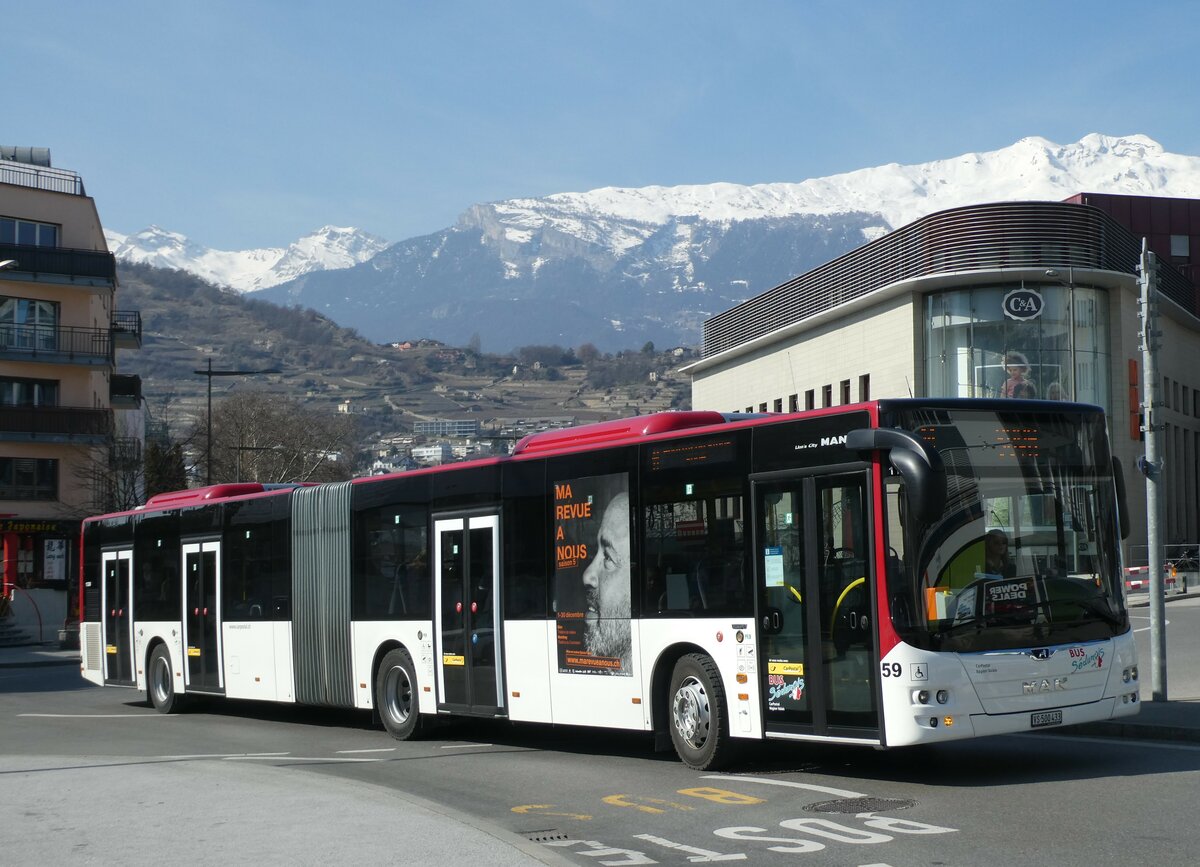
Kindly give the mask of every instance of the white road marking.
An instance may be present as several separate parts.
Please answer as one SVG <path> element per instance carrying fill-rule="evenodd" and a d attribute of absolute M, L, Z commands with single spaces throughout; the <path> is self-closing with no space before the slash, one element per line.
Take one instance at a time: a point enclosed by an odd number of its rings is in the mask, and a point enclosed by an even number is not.
<path fill-rule="evenodd" d="M 390 752 L 395 751 L 396 748 L 379 748 L 369 749 L 347 750 L 339 750 L 337 754 L 377 753 L 380 752 Z"/>
<path fill-rule="evenodd" d="M 444 745 L 439 748 L 444 750 L 453 749 L 481 747 L 491 747 L 495 745 L 488 743 L 465 743 L 467 744 Z"/>
<path fill-rule="evenodd" d="M 307 757 L 284 755 L 253 755 L 231 756 L 224 757 L 224 760 L 233 761 L 274 760 L 283 758 L 289 761 L 314 762 L 336 762 L 371 763 L 381 761 L 376 758 L 342 758 L 330 756 L 316 757 Z"/>
<path fill-rule="evenodd" d="M 865 794 L 853 791 L 782 780 L 739 775 L 706 775 L 706 779 L 721 779 L 728 782 L 732 780 L 752 782 L 763 784 L 795 788 L 812 791 L 837 797 L 850 798 L 867 797 Z"/>
<path fill-rule="evenodd" d="M 726 854 L 682 844 L 660 837 L 648 834 L 638 834 L 633 837 L 667 848 L 691 854 L 687 861 L 691 863 L 705 863 L 725 861 L 744 860 L 748 857 L 745 853 L 732 853 Z"/>

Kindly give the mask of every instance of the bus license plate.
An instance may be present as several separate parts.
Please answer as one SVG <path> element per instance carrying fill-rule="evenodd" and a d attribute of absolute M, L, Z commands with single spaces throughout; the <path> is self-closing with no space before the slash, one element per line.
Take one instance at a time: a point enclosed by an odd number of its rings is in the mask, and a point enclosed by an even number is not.
<path fill-rule="evenodd" d="M 1052 710 L 1054 711 L 1037 712 L 1031 713 L 1031 727 L 1033 728 L 1053 726 L 1062 724 L 1063 719 L 1061 710 Z"/>

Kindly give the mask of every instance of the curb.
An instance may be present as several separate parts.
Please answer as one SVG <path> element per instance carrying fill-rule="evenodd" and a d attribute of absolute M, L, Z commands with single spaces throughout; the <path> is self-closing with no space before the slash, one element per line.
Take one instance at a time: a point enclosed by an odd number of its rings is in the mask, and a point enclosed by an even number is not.
<path fill-rule="evenodd" d="M 1164 602 L 1169 603 L 1175 601 L 1200 597 L 1200 590 L 1193 590 L 1182 593 L 1167 595 L 1164 596 Z M 1127 597 L 1127 608 L 1142 608 L 1149 607 L 1150 601 L 1147 593 L 1147 598 L 1129 601 Z"/>
<path fill-rule="evenodd" d="M 1106 722 L 1088 723 L 1061 729 L 1060 732 L 1077 736 L 1140 740 L 1171 741 L 1194 743 L 1200 742 L 1200 730 L 1174 725 L 1161 725 L 1138 723 Z"/>

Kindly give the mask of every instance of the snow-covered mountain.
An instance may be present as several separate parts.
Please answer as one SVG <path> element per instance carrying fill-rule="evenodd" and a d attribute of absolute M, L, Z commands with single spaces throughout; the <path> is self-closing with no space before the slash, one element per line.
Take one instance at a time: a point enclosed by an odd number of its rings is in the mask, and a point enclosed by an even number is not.
<path fill-rule="evenodd" d="M 225 251 L 202 247 L 181 234 L 152 226 L 131 236 L 105 229 L 106 239 L 110 250 L 119 260 L 188 271 L 210 282 L 244 292 L 258 291 L 315 271 L 347 268 L 366 261 L 388 246 L 387 241 L 357 229 L 325 226 L 283 248 L 270 248 L 239 251 Z"/>
<path fill-rule="evenodd" d="M 1200 158 L 1167 153 L 1158 143 L 1143 135 L 1119 137 L 1092 134 L 1071 145 L 1059 145 L 1039 137 L 1027 137 L 1004 149 L 908 166 L 892 164 L 796 183 L 773 183 L 748 186 L 724 183 L 670 187 L 610 188 L 477 205 L 460 219 L 460 226 L 479 225 L 491 241 L 517 249 L 533 244 L 549 230 L 620 257 L 639 246 L 664 225 L 689 219 L 697 223 L 726 223 L 749 220 L 776 220 L 800 216 L 827 216 L 852 212 L 877 214 L 880 220 L 867 234 L 891 230 L 935 211 L 989 201 L 1060 200 L 1079 192 L 1190 197 L 1200 193 Z"/>
<path fill-rule="evenodd" d="M 1094 134 L 1066 146 L 1031 136 L 1002 149 L 909 166 L 891 164 L 802 182 L 743 185 L 724 183 L 670 187 L 610 188 L 473 205 L 447 230 L 397 243 L 360 264 L 341 270 L 313 270 L 262 291 L 263 299 L 311 307 L 377 341 L 428 336 L 462 345 L 478 334 L 485 349 L 499 350 L 530 343 L 595 344 L 604 350 L 639 347 L 648 339 L 660 345 L 699 342 L 703 319 L 926 214 L 963 205 L 1009 200 L 1060 200 L 1081 192 L 1200 198 L 1200 157 L 1169 153 L 1145 135 L 1113 136 Z M 203 274 L 189 259 L 186 239 L 160 232 L 176 255 L 169 265 Z M 266 251 L 218 254 L 225 257 L 270 258 Z"/>

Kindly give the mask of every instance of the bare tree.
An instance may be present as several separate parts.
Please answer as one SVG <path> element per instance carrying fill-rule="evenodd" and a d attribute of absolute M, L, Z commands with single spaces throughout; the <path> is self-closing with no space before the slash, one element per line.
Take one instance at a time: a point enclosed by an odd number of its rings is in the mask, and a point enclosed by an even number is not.
<path fill-rule="evenodd" d="M 351 477 L 357 443 L 357 422 L 352 415 L 317 411 L 287 397 L 255 391 L 244 391 L 225 398 L 213 409 L 211 454 L 214 481 L 255 481 L 265 483 L 296 483 L 346 480 Z M 206 439 L 207 418 L 200 418 L 197 443 Z"/>

